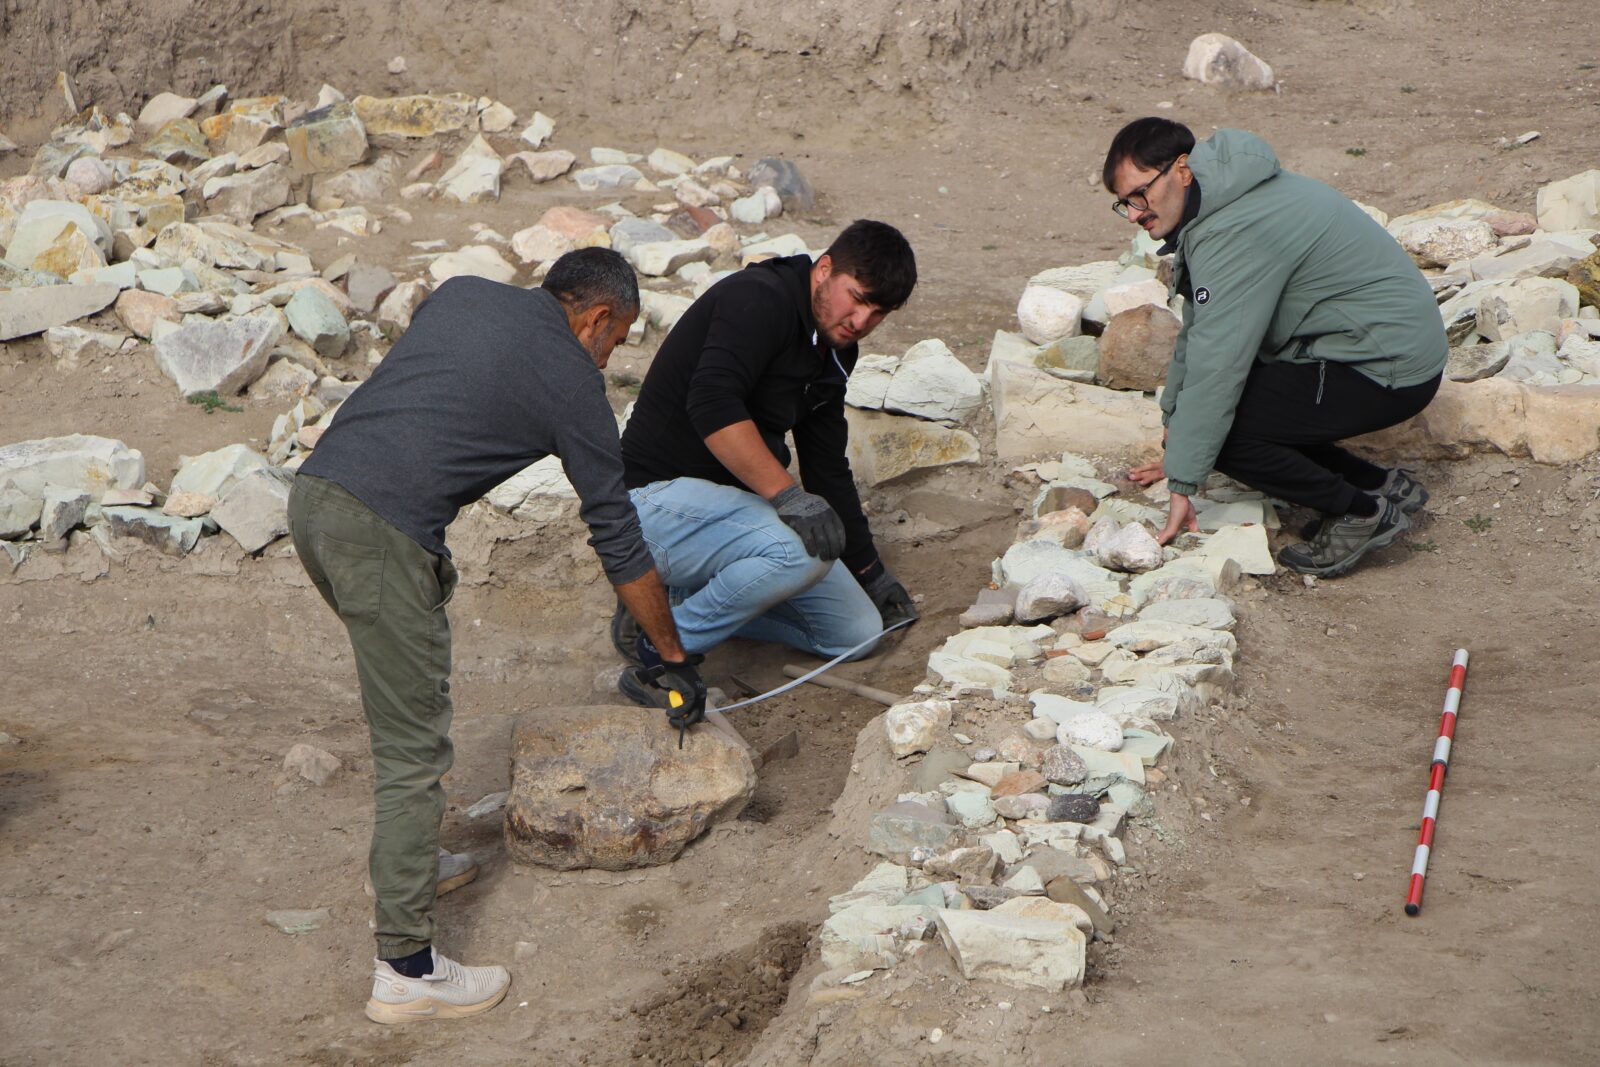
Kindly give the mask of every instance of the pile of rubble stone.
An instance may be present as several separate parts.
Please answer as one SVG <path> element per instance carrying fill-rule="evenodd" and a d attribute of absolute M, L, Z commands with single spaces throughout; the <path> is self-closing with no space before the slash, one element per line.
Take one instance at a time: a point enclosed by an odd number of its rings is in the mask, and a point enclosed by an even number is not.
<path fill-rule="evenodd" d="M 159 93 L 133 118 L 89 106 L 33 151 L 29 174 L 0 183 L 0 341 L 39 336 L 62 368 L 99 358 L 136 359 L 144 347 L 183 398 L 219 405 L 238 394 L 292 402 L 275 423 L 264 455 L 239 444 L 184 464 L 166 490 L 145 481 L 141 455 L 121 442 L 75 435 L 0 446 L 0 538 L 15 567 L 32 544 L 55 546 L 76 528 L 137 537 L 179 556 L 209 532 L 227 532 L 253 553 L 283 534 L 288 477 L 433 287 L 460 274 L 531 285 L 569 249 L 597 245 L 615 248 L 644 276 L 643 311 L 629 342 L 665 334 L 697 295 L 721 276 L 759 259 L 809 251 L 801 237 L 757 228 L 775 217 L 814 208 L 814 191 L 792 162 L 766 158 L 743 172 L 730 155 L 698 161 L 661 146 L 645 155 L 596 146 L 582 168 L 573 152 L 549 147 L 556 124 L 539 111 L 523 122 L 501 102 L 458 94 L 349 98 L 325 85 L 314 102 L 274 96 L 233 99 L 221 85 L 197 98 Z M 475 222 L 469 244 L 417 240 L 406 264 L 380 264 L 363 257 L 362 239 L 414 219 L 398 202 L 436 200 L 470 204 L 498 198 L 506 184 L 559 182 L 597 201 L 591 207 L 557 205 L 508 237 Z M 976 440 L 952 430 L 907 431 L 911 418 L 885 415 L 862 425 L 862 464 L 882 481 L 916 465 L 975 460 Z M 536 465 L 490 495 L 490 503 L 509 513 L 545 520 L 567 513 L 575 497 L 556 460 Z M 920 415 L 938 419 L 937 376 L 966 375 L 958 390 L 967 413 L 982 399 L 976 380 L 945 350 L 902 384 L 936 391 L 918 402 Z M 354 250 L 320 266 L 288 235 L 298 229 L 328 233 Z M 185 475 L 192 463 L 231 472 L 222 477 Z M 401 156 L 427 152 L 404 173 Z"/>
<path fill-rule="evenodd" d="M 1265 531 L 1278 521 L 1270 501 L 1217 479 L 1196 499 L 1202 532 L 1163 550 L 1147 528 L 1162 519 L 1160 490 L 1126 498 L 1079 455 L 1019 467 L 1039 483 L 1015 542 L 993 565 L 993 582 L 960 619 L 963 629 L 928 656 L 929 683 L 883 715 L 884 740 L 897 758 L 921 757 L 910 769 L 910 789 L 872 817 L 865 849 L 883 860 L 849 891 L 834 897 L 819 940 L 825 969 L 812 988 L 856 981 L 924 950 L 935 932 L 965 977 L 1060 991 L 1083 981 L 1087 939 L 1112 933 L 1109 898 L 1131 868 L 1121 836 L 1129 821 L 1154 814 L 1151 791 L 1167 779 L 1160 766 L 1174 742 L 1166 727 L 1232 692 L 1235 612 L 1227 597 L 1246 575 L 1273 572 Z"/>

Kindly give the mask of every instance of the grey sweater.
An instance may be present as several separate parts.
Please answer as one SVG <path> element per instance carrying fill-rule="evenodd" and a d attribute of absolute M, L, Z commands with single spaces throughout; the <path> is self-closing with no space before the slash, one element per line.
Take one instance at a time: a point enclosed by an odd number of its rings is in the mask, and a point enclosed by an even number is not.
<path fill-rule="evenodd" d="M 471 276 L 447 280 L 417 309 L 411 325 L 374 372 L 344 403 L 300 472 L 336 482 L 427 550 L 448 556 L 444 531 L 460 509 L 536 460 L 556 454 L 580 498 L 582 518 L 591 530 L 590 541 L 613 585 L 641 578 L 654 565 L 624 486 L 616 422 L 605 396 L 603 376 L 569 327 L 559 300 L 542 289 L 527 290 Z"/>

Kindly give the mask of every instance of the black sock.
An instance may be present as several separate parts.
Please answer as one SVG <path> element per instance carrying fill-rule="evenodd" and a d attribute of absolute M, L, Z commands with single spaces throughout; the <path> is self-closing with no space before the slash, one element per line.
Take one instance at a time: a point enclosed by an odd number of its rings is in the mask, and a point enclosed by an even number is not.
<path fill-rule="evenodd" d="M 401 958 L 383 960 L 397 973 L 408 978 L 420 978 L 432 973 L 433 966 L 431 946 Z"/>
<path fill-rule="evenodd" d="M 1378 499 L 1372 495 L 1361 493 L 1354 496 L 1348 510 L 1349 515 L 1360 518 L 1371 518 L 1378 514 L 1380 506 Z"/>

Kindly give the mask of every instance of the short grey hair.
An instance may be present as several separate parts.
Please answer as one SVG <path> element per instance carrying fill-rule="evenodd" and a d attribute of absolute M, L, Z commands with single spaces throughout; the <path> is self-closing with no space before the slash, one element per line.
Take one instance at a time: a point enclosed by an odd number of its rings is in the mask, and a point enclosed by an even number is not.
<path fill-rule="evenodd" d="M 567 252 L 554 262 L 544 278 L 541 287 L 555 295 L 570 311 L 581 312 L 600 304 L 610 306 L 617 315 L 636 315 L 640 307 L 638 284 L 634 270 L 620 254 L 608 248 L 590 247 Z"/>

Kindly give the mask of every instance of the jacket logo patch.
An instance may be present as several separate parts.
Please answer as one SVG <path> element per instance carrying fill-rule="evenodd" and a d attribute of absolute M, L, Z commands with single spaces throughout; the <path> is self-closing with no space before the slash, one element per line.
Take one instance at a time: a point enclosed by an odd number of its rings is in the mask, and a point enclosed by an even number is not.
<path fill-rule="evenodd" d="M 1209 301 L 1211 294 L 1207 287 L 1202 286 L 1194 290 L 1194 299 L 1197 304 L 1204 305 Z"/>

